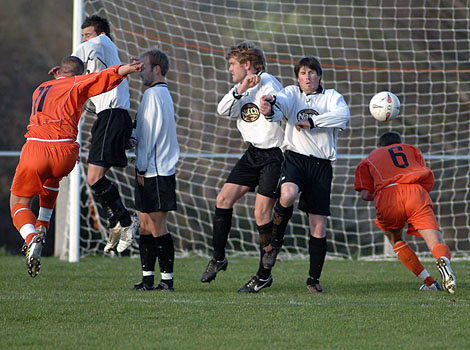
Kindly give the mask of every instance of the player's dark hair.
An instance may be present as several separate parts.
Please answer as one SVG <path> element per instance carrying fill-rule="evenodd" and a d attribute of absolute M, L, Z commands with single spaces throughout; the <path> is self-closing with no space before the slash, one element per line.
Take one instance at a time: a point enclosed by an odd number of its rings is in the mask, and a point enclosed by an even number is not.
<path fill-rule="evenodd" d="M 249 60 L 257 72 L 261 71 L 265 71 L 266 67 L 265 59 L 263 51 L 257 46 L 253 42 L 245 41 L 233 46 L 229 48 L 225 56 L 227 60 L 231 58 L 235 58 L 239 63 L 244 64 Z"/>
<path fill-rule="evenodd" d="M 380 147 L 384 147 L 393 144 L 397 144 L 402 143 L 402 139 L 400 134 L 397 132 L 393 131 L 389 131 L 382 134 L 379 139 L 379 145 Z"/>
<path fill-rule="evenodd" d="M 294 69 L 295 75 L 298 79 L 299 72 L 302 67 L 307 67 L 313 70 L 317 73 L 318 76 L 322 76 L 322 68 L 320 62 L 315 57 L 311 56 L 308 56 L 301 59 L 295 64 Z"/>
<path fill-rule="evenodd" d="M 81 27 L 81 29 L 83 29 L 92 26 L 97 34 L 103 33 L 104 32 L 111 40 L 110 30 L 110 26 L 108 20 L 104 18 L 97 15 L 94 15 L 87 17 L 84 21 Z"/>
<path fill-rule="evenodd" d="M 60 75 L 65 75 L 72 76 L 79 75 L 83 74 L 85 68 L 84 65 L 83 61 L 79 58 L 74 56 L 68 56 L 64 58 L 63 58 L 60 64 L 60 67 L 58 73 Z"/>
<path fill-rule="evenodd" d="M 168 56 L 165 52 L 162 51 L 157 49 L 153 49 L 145 52 L 140 56 L 141 58 L 145 56 L 149 57 L 149 61 L 151 66 L 151 69 L 156 66 L 160 66 L 162 76 L 166 76 L 167 73 L 170 67 L 170 64 Z"/>

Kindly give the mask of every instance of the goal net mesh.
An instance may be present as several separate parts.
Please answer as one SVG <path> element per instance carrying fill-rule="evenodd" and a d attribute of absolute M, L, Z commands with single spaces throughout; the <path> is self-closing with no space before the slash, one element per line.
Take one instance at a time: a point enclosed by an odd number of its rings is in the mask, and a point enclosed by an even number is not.
<path fill-rule="evenodd" d="M 324 69 L 322 86 L 341 92 L 350 107 L 351 119 L 346 130 L 340 133 L 338 139 L 339 159 L 335 162 L 331 201 L 331 214 L 327 224 L 328 256 L 342 258 L 381 258 L 388 255 L 383 234 L 374 224 L 375 210 L 372 203 L 362 201 L 353 188 L 355 166 L 376 146 L 378 134 L 390 130 L 400 131 L 406 143 L 419 146 L 435 176 L 435 186 L 431 193 L 437 217 L 446 240 L 455 256 L 468 256 L 470 249 L 469 233 L 470 141 L 470 10 L 469 1 L 408 1 L 392 0 L 330 1 L 315 5 L 309 0 L 284 1 L 278 0 L 252 1 L 169 1 L 123 0 L 101 1 L 85 0 L 85 16 L 96 14 L 108 18 L 112 26 L 112 38 L 118 47 L 123 63 L 149 49 L 160 48 L 169 54 L 171 66 L 167 79 L 175 104 L 178 139 L 182 154 L 176 173 L 178 210 L 169 214 L 168 221 L 178 254 L 212 255 L 212 219 L 216 197 L 234 164 L 246 148 L 233 120 L 216 115 L 216 104 L 233 85 L 223 53 L 230 46 L 245 40 L 252 41 L 263 49 L 267 60 L 267 71 L 277 77 L 284 86 L 296 83 L 292 66 L 299 58 L 309 55 L 318 57 Z M 86 182 L 86 157 L 89 147 L 90 131 L 94 118 L 87 112 L 82 128 L 81 255 L 101 254 L 107 238 L 106 224 Z M 255 194 L 250 193 L 236 203 L 227 249 L 228 254 L 256 254 L 258 250 L 258 235 L 253 214 Z M 285 247 L 281 254 L 292 256 L 307 256 L 309 230 L 307 216 L 296 209 L 287 230 Z M 402 102 L 400 116 L 388 123 L 378 122 L 369 115 L 368 104 L 373 94 L 384 89 L 394 92 Z M 134 167 L 113 170 L 108 175 L 118 185 L 127 207 L 134 211 L 133 199 Z M 138 75 L 130 76 L 131 114 L 134 118 L 144 90 Z M 408 243 L 421 255 L 430 254 L 423 240 L 407 237 Z M 129 254 L 139 254 L 136 242 Z"/>

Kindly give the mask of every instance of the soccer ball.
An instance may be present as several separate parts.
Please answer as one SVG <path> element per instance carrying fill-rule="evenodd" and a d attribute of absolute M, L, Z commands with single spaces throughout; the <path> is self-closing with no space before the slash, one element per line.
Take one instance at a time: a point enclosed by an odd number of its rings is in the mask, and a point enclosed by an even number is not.
<path fill-rule="evenodd" d="M 370 112 L 375 119 L 379 121 L 388 121 L 395 118 L 398 114 L 400 109 L 400 101 L 396 95 L 388 91 L 383 91 L 376 94 L 372 97 L 370 101 L 369 108 Z"/>

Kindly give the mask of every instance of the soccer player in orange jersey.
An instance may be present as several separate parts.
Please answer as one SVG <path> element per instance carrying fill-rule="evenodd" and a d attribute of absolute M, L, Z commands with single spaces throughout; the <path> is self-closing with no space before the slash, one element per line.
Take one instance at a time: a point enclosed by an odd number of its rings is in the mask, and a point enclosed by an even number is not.
<path fill-rule="evenodd" d="M 39 194 L 41 206 L 48 202 L 50 209 L 54 206 L 59 190 L 59 181 L 70 173 L 78 159 L 79 153 L 79 145 L 75 142 L 78 132 L 78 124 L 83 106 L 87 99 L 115 88 L 129 74 L 141 70 L 142 63 L 136 62 L 126 65 L 119 65 L 108 68 L 99 73 L 83 75 L 84 65 L 80 59 L 71 55 L 63 59 L 55 75 L 56 79 L 41 84 L 34 92 L 32 98 L 32 110 L 25 143 L 22 149 L 20 158 L 11 187 L 10 206 L 13 223 L 24 240 L 27 246 L 26 257 L 27 268 L 31 277 L 37 276 L 40 268 L 40 261 L 44 238 L 40 233 L 44 233 L 48 229 L 42 226 L 49 223 L 42 220 L 37 220 L 30 207 L 33 197 Z"/>
<path fill-rule="evenodd" d="M 444 242 L 441 232 L 433 211 L 433 204 L 429 195 L 434 183 L 434 176 L 432 171 L 426 167 L 423 155 L 417 147 L 403 143 L 400 134 L 396 132 L 386 132 L 380 136 L 378 148 L 371 152 L 369 156 L 360 162 L 356 169 L 355 176 L 355 190 L 361 193 L 361 199 L 368 201 L 374 200 L 376 209 L 376 216 L 375 223 L 385 234 L 393 246 L 394 251 L 400 260 L 407 268 L 425 282 L 419 290 L 442 290 L 441 286 L 426 270 L 415 253 L 403 239 L 402 230 L 408 222 L 407 234 L 422 237 L 435 258 L 437 268 L 441 274 L 443 287 L 449 294 L 454 294 L 456 287 L 456 279 L 450 264 L 451 255 L 449 248 Z"/>

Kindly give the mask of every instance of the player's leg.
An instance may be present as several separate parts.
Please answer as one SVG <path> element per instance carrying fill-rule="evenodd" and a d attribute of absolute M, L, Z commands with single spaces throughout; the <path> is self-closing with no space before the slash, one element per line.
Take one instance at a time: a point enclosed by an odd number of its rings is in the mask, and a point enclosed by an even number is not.
<path fill-rule="evenodd" d="M 116 185 L 109 180 L 104 174 L 105 174 L 108 168 L 93 164 L 89 164 L 88 169 L 88 175 L 91 175 L 89 183 L 95 180 L 100 175 L 104 175 L 95 182 L 91 186 L 95 200 L 99 203 L 106 213 L 109 225 L 109 235 L 107 243 L 104 249 L 107 253 L 116 248 L 122 236 L 124 229 L 133 228 L 132 221 L 130 214 L 127 210 L 122 202 Z M 132 230 L 130 230 L 129 234 L 132 244 Z"/>
<path fill-rule="evenodd" d="M 52 217 L 53 211 L 59 192 L 59 180 L 55 178 L 51 178 L 46 180 L 43 187 L 44 189 L 44 193 L 39 195 L 39 202 L 40 206 L 38 215 L 36 223 L 36 227 L 38 231 L 43 235 L 45 235 L 49 229 L 51 217 Z"/>
<path fill-rule="evenodd" d="M 159 212 L 145 213 L 139 212 L 140 226 L 140 242 L 139 246 L 142 270 L 143 277 L 142 282 L 136 284 L 134 288 L 140 290 L 151 290 L 155 289 L 159 290 L 174 291 L 173 280 L 174 258 L 174 247 L 172 237 L 168 231 L 166 222 L 167 214 L 166 210 Z M 161 279 L 156 288 L 154 287 L 155 265 L 158 258 L 161 275 Z"/>
<path fill-rule="evenodd" d="M 151 230 L 148 230 L 146 225 L 147 221 L 150 221 L 148 214 L 139 212 L 140 230 L 139 250 L 142 273 L 142 281 L 135 284 L 133 289 L 140 290 L 155 290 L 154 284 L 155 268 L 157 257 L 157 249 L 156 249 L 154 236 L 152 234 Z"/>
<path fill-rule="evenodd" d="M 17 196 L 12 193 L 10 195 L 10 207 L 12 220 L 15 227 L 27 244 L 29 244 L 33 238 L 37 235 L 37 231 L 35 227 L 36 218 L 30 207 L 33 197 L 25 197 Z"/>
<path fill-rule="evenodd" d="M 263 266 L 268 269 L 273 267 L 276 261 L 277 256 L 282 247 L 287 226 L 293 214 L 294 203 L 299 193 L 299 188 L 295 183 L 289 182 L 281 184 L 281 190 L 280 199 L 275 202 L 274 209 L 274 214 L 272 236 L 270 243 L 267 247 L 264 248 L 265 253 L 262 258 Z"/>
<path fill-rule="evenodd" d="M 415 253 L 403 238 L 402 229 L 395 230 L 384 230 L 384 233 L 390 242 L 392 246 L 395 253 L 404 266 L 424 282 L 424 283 L 420 288 L 420 290 L 424 290 L 437 291 L 442 289 L 438 282 L 430 275 L 421 262 Z"/>
<path fill-rule="evenodd" d="M 308 251 L 309 249 L 309 275 L 307 281 L 307 288 L 310 294 L 323 294 L 323 288 L 319 281 L 322 271 L 327 251 L 326 228 L 326 216 L 313 214 L 309 214 L 309 219 L 310 233 Z"/>
<path fill-rule="evenodd" d="M 443 239 L 440 231 L 435 229 L 418 229 L 418 231 L 422 236 L 433 255 L 436 259 L 436 266 L 439 271 L 441 275 L 443 287 L 449 294 L 454 294 L 457 286 L 456 278 L 450 263 L 451 257 L 450 249 L 445 243 Z"/>
<path fill-rule="evenodd" d="M 152 287 L 154 282 L 155 267 L 156 259 L 158 259 L 161 275 L 161 279 L 155 289 L 157 290 L 174 291 L 173 275 L 174 271 L 174 245 L 172 237 L 167 228 L 167 221 L 168 211 L 177 210 L 176 195 L 176 182 L 174 174 L 169 176 L 159 176 L 148 178 L 144 178 L 144 185 L 141 187 L 136 178 L 135 195 L 135 203 L 136 207 L 139 212 L 141 240 L 139 244 L 143 274 L 143 281 L 139 284 L 150 283 Z"/>
<path fill-rule="evenodd" d="M 409 227 L 408 231 L 410 231 L 410 226 L 416 229 L 423 238 L 436 259 L 436 266 L 441 275 L 443 287 L 449 294 L 454 294 L 456 287 L 456 279 L 450 264 L 451 255 L 449 248 L 444 242 L 440 229 L 434 214 L 433 204 L 428 192 L 417 184 L 416 186 L 406 186 L 405 190 L 408 192 L 406 197 L 408 198 L 407 205 L 409 209 Z"/>
<path fill-rule="evenodd" d="M 49 158 L 43 156 L 51 153 L 46 143 L 31 141 L 27 141 L 23 147 L 20 158 L 11 187 L 10 204 L 11 216 L 15 227 L 26 242 L 26 257 L 27 270 L 31 277 L 36 277 L 39 272 L 42 249 L 44 243 L 43 238 L 38 236 L 36 228 L 36 218 L 31 209 L 31 202 L 34 196 L 44 192 L 43 185 L 48 175 L 51 172 Z"/>
<path fill-rule="evenodd" d="M 123 203 L 117 187 L 105 176 L 110 167 L 114 166 L 123 167 L 127 165 L 127 160 L 125 152 L 125 148 L 132 132 L 132 121 L 127 111 L 122 109 L 107 109 L 99 113 L 91 132 L 92 135 L 88 160 L 88 166 L 87 181 L 91 188 L 95 199 L 102 206 L 106 213 L 110 230 L 110 236 L 105 249 L 108 251 L 115 247 L 119 238 L 125 238 L 126 241 L 131 240 L 135 230 L 136 229 L 130 214 Z"/>
<path fill-rule="evenodd" d="M 162 212 L 151 213 L 152 224 L 156 228 L 151 232 L 154 232 L 154 242 L 157 253 L 161 276 L 160 280 L 156 287 L 157 290 L 168 291 L 174 291 L 174 259 L 175 255 L 173 239 L 167 228 L 167 211 L 160 211 Z"/>
<path fill-rule="evenodd" d="M 257 229 L 259 233 L 260 255 L 260 260 L 258 270 L 255 276 L 254 276 L 246 283 L 238 289 L 238 293 L 255 293 L 272 285 L 273 279 L 271 273 L 271 268 L 265 268 L 263 262 L 263 257 L 266 253 L 264 249 L 270 243 L 271 239 L 273 224 L 272 219 L 272 212 L 275 200 L 276 199 L 264 196 L 258 193 L 256 197 L 255 206 L 255 217 L 257 224 Z"/>
<path fill-rule="evenodd" d="M 267 197 L 258 193 L 256 197 L 255 206 L 255 216 L 257 228 L 259 234 L 260 254 L 260 261 L 258 270 L 257 274 L 262 281 L 266 281 L 270 278 L 271 274 L 271 267 L 265 268 L 263 262 L 263 258 L 266 253 L 266 247 L 270 244 L 272 240 L 273 222 L 272 217 L 273 209 L 276 199 L 274 198 Z"/>
<path fill-rule="evenodd" d="M 212 281 L 220 270 L 226 270 L 228 262 L 225 256 L 225 249 L 232 222 L 233 205 L 244 195 L 250 190 L 250 187 L 226 182 L 217 197 L 215 212 L 213 218 L 213 230 L 212 234 L 213 238 L 213 247 L 214 251 L 213 256 L 200 278 L 201 282 L 208 283 Z"/>

